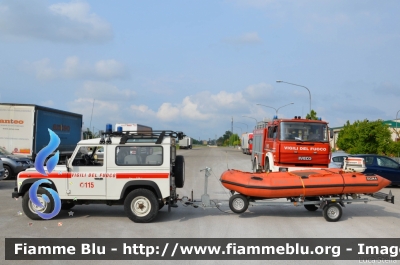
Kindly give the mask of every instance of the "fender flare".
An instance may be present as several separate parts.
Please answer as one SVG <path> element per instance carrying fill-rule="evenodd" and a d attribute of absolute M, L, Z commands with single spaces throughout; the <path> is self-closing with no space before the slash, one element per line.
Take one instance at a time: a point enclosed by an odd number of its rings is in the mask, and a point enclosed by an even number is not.
<path fill-rule="evenodd" d="M 134 186 L 145 187 L 151 187 L 156 193 L 157 198 L 159 199 L 163 199 L 161 192 L 158 186 L 155 182 L 147 180 L 133 180 L 126 183 L 125 184 L 121 191 L 120 197 L 121 199 L 124 198 L 125 191 L 130 187 Z"/>
<path fill-rule="evenodd" d="M 29 190 L 33 183 L 39 180 L 44 179 L 48 180 L 52 183 L 48 184 L 47 183 L 40 185 L 43 187 L 49 187 L 55 191 L 58 192 L 55 184 L 51 179 L 43 177 L 43 178 L 25 179 L 22 183 L 19 189 L 18 194 L 18 195 L 22 196 Z"/>

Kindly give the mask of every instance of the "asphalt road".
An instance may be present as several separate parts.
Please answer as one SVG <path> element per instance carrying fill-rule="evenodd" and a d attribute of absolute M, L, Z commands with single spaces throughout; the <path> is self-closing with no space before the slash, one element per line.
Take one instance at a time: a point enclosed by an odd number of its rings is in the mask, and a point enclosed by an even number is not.
<path fill-rule="evenodd" d="M 387 193 L 390 188 L 396 199 L 394 205 L 380 201 L 347 205 L 343 210 L 343 216 L 339 222 L 331 223 L 324 221 L 321 210 L 310 212 L 301 207 L 286 206 L 250 207 L 248 211 L 240 215 L 231 212 L 228 205 L 229 193 L 219 182 L 219 175 L 228 168 L 250 171 L 251 167 L 250 156 L 242 154 L 240 150 L 229 148 L 202 147 L 189 150 L 179 150 L 178 154 L 184 155 L 186 164 L 186 178 L 185 187 L 178 190 L 180 196 L 190 196 L 193 189 L 194 199 L 200 199 L 204 189 L 204 172 L 199 171 L 208 166 L 213 170 L 208 182 L 208 193 L 211 199 L 222 201 L 220 209 L 206 209 L 180 206 L 169 213 L 166 206 L 161 210 L 154 222 L 146 224 L 137 224 L 130 221 L 125 215 L 122 206 L 91 205 L 85 206 L 77 206 L 72 209 L 74 215 L 70 217 L 66 211 L 61 211 L 59 215 L 51 220 L 41 221 L 32 221 L 22 213 L 21 199 L 15 200 L 10 197 L 15 181 L 0 181 L 0 264 L 81 264 L 110 264 L 110 261 L 5 261 L 4 247 L 6 238 L 18 237 L 35 238 L 194 238 L 400 238 L 400 230 L 398 226 L 400 218 L 400 206 L 398 200 L 400 193 L 400 188 L 396 187 L 386 188 L 382 191 Z M 135 263 L 144 264 L 243 264 L 238 261 L 195 261 L 141 261 Z M 320 261 L 275 261 L 270 263 L 289 264 L 320 264 Z M 324 261 L 325 264 L 358 264 L 360 261 Z M 265 264 L 267 261 L 245 261 L 251 264 Z M 114 264 L 132 264 L 132 261 L 115 261 Z"/>

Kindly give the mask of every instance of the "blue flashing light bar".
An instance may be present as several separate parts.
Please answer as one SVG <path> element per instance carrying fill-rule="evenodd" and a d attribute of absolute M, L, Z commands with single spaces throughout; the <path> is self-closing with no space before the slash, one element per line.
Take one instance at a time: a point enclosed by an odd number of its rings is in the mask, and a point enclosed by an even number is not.
<path fill-rule="evenodd" d="M 112 133 L 112 124 L 106 124 L 106 133 Z"/>

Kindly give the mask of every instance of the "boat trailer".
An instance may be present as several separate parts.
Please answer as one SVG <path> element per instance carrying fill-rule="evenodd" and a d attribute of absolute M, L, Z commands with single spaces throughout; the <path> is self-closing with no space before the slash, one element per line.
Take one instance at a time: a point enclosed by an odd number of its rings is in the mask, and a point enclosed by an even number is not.
<path fill-rule="evenodd" d="M 346 204 L 359 203 L 367 203 L 373 201 L 384 201 L 394 204 L 394 197 L 389 190 L 389 194 L 378 192 L 370 194 L 354 194 L 330 195 L 307 197 L 302 196 L 286 198 L 287 202 L 267 201 L 272 199 L 262 198 L 255 198 L 243 195 L 234 191 L 230 191 L 230 197 L 229 201 L 217 201 L 211 200 L 209 194 L 207 193 L 208 187 L 208 179 L 211 174 L 211 168 L 207 167 L 199 171 L 204 171 L 205 176 L 204 185 L 204 194 L 202 195 L 200 200 L 193 199 L 193 189 L 191 193 L 191 198 L 185 196 L 177 200 L 185 206 L 193 206 L 195 209 L 200 207 L 204 209 L 214 208 L 218 208 L 222 205 L 228 203 L 231 211 L 238 214 L 245 212 L 249 206 L 304 206 L 309 211 L 315 211 L 322 208 L 322 214 L 326 221 L 331 222 L 339 221 L 342 215 L 342 209 Z"/>

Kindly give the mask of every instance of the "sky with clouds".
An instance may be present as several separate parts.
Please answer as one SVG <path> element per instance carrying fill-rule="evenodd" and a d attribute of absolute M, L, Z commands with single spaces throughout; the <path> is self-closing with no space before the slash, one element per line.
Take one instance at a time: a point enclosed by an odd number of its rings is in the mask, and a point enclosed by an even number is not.
<path fill-rule="evenodd" d="M 399 75 L 400 53 L 400 2 L 396 0 L 379 1 L 365 0 L 290 0 L 264 0 L 144 1 L 134 0 L 108 1 L 0 0 L 0 102 L 34 104 L 83 114 L 85 128 L 90 125 L 97 130 L 104 129 L 106 123 L 140 123 L 158 129 L 179 130 L 196 139 L 212 139 L 230 129 L 233 116 L 234 132 L 239 134 L 251 129 L 257 120 L 272 118 L 276 108 L 293 103 L 279 110 L 279 117 L 305 116 L 309 110 L 309 94 L 305 88 L 275 81 L 281 80 L 307 87 L 311 91 L 311 107 L 333 127 L 341 126 L 348 120 L 394 119 L 400 107 L 400 84 Z M 255 105 L 259 103 L 273 108 Z"/>

